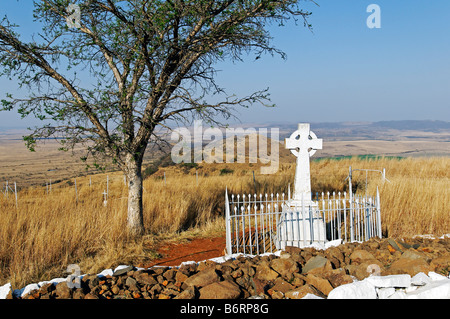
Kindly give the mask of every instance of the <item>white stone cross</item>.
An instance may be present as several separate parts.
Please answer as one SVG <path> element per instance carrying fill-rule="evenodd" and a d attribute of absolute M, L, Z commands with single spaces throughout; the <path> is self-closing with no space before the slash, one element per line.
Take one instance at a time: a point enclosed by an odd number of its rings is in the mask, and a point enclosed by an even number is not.
<path fill-rule="evenodd" d="M 311 191 L 310 168 L 310 157 L 314 155 L 318 149 L 322 149 L 322 139 L 318 139 L 316 135 L 310 130 L 310 123 L 298 123 L 298 130 L 293 133 L 289 138 L 285 139 L 285 145 L 287 149 L 290 149 L 293 154 L 297 157 L 294 187 L 294 193 L 293 200 L 296 204 L 301 203 L 303 197 L 307 203 L 311 200 Z"/>

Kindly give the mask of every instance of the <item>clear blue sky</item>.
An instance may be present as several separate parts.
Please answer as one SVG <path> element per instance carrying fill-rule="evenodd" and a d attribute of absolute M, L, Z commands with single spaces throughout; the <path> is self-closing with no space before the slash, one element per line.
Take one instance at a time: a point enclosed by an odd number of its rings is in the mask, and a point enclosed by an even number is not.
<path fill-rule="evenodd" d="M 313 34 L 301 24 L 297 26 L 291 23 L 284 27 L 270 27 L 275 46 L 287 53 L 287 61 L 278 57 L 264 56 L 255 62 L 252 56 L 243 63 L 222 63 L 217 67 L 221 70 L 217 78 L 220 85 L 230 94 L 247 95 L 257 90 L 269 87 L 272 100 L 277 108 L 266 108 L 258 106 L 248 109 L 239 109 L 241 121 L 245 123 L 262 122 L 324 122 L 353 121 L 408 120 L 428 119 L 450 121 L 450 0 L 421 1 L 417 0 L 402 1 L 398 0 L 317 0 L 319 7 L 309 4 L 305 7 L 314 13 L 309 21 L 313 24 Z M 32 0 L 0 0 L 0 16 L 7 14 L 10 20 L 23 26 L 22 35 L 33 32 L 32 13 Z M 365 23 L 369 15 L 366 11 L 367 6 L 373 3 L 381 7 L 381 29 L 369 29 Z M 0 116 L 0 127 L 15 126 L 28 126 L 34 122 L 19 120 L 15 114 L 2 112 Z M 0 78 L 0 98 L 7 92 L 14 92 L 15 84 Z"/>

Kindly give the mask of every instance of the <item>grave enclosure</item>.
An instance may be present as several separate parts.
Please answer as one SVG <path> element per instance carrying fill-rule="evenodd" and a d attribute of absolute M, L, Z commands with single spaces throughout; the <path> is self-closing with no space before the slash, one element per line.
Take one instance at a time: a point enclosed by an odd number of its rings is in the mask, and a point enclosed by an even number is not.
<path fill-rule="evenodd" d="M 291 197 L 290 186 L 287 194 L 257 194 L 229 195 L 227 191 L 225 195 L 226 227 L 226 251 L 227 255 L 239 253 L 255 255 L 274 252 L 283 249 L 287 246 L 304 247 L 316 244 L 323 246 L 329 241 L 340 240 L 344 242 L 355 241 L 364 241 L 374 237 L 382 237 L 380 210 L 380 198 L 378 190 L 375 197 L 363 196 L 357 196 L 351 192 L 351 167 L 349 183 L 350 187 L 349 194 L 332 192 L 312 195 L 311 191 L 310 168 L 310 158 L 318 149 L 322 149 L 322 142 L 310 129 L 310 125 L 306 123 L 300 123 L 297 130 L 285 141 L 285 145 L 297 158 L 294 185 L 294 191 Z"/>

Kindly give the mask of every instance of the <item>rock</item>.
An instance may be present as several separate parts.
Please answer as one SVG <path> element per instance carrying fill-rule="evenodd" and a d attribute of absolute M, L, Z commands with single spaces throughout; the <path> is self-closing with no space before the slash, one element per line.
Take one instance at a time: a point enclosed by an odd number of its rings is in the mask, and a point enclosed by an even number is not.
<path fill-rule="evenodd" d="M 176 299 L 195 299 L 196 294 L 195 293 L 195 288 L 192 286 L 190 286 L 175 297 L 173 298 Z"/>
<path fill-rule="evenodd" d="M 313 274 L 308 274 L 306 277 L 306 282 L 310 285 L 314 287 L 319 291 L 326 296 L 334 289 L 328 280 L 320 277 Z"/>
<path fill-rule="evenodd" d="M 50 294 L 51 292 L 55 290 L 55 285 L 51 283 L 46 283 L 42 285 L 39 290 L 42 295 L 46 294 Z"/>
<path fill-rule="evenodd" d="M 247 261 L 243 264 L 241 264 L 239 269 L 242 271 L 242 275 L 246 276 L 250 276 L 250 277 L 254 276 L 255 272 L 254 265 L 252 262 L 248 261 Z"/>
<path fill-rule="evenodd" d="M 377 293 L 375 287 L 370 283 L 364 280 L 365 281 L 359 281 L 352 283 L 343 285 L 336 288 L 331 291 L 328 296 L 328 299 L 377 299 Z"/>
<path fill-rule="evenodd" d="M 426 261 L 430 260 L 429 259 L 425 253 L 414 250 L 407 250 L 401 255 L 400 259 L 407 259 L 411 260 L 418 259 L 422 259 Z"/>
<path fill-rule="evenodd" d="M 100 280 L 97 275 L 87 275 L 82 278 L 82 283 L 83 283 L 87 284 L 90 289 L 98 285 Z"/>
<path fill-rule="evenodd" d="M 295 255 L 293 254 L 299 255 L 302 251 L 302 249 L 298 247 L 292 246 L 286 246 L 284 250 L 285 252 L 290 254 L 291 255 Z"/>
<path fill-rule="evenodd" d="M 32 291 L 37 290 L 39 289 L 39 285 L 37 284 L 30 284 L 26 286 L 23 290 L 21 294 L 21 297 L 23 297 L 27 295 L 32 292 Z"/>
<path fill-rule="evenodd" d="M 433 270 L 431 266 L 423 259 L 420 258 L 418 259 L 400 258 L 400 259 L 391 264 L 391 266 L 387 269 L 385 273 L 386 275 L 393 274 L 408 274 L 411 276 L 413 276 L 420 272 L 428 273 L 428 272 Z"/>
<path fill-rule="evenodd" d="M 344 255 L 339 248 L 335 247 L 329 247 L 325 252 L 325 257 L 333 264 L 336 269 L 342 267 L 340 266 L 344 264 Z"/>
<path fill-rule="evenodd" d="M 389 248 L 391 252 L 398 251 L 403 252 L 398 245 L 393 239 L 388 239 L 387 241 L 389 244 L 391 248 Z"/>
<path fill-rule="evenodd" d="M 188 286 L 190 286 L 203 287 L 208 285 L 219 281 L 220 279 L 214 268 L 206 268 L 206 269 L 186 279 L 184 283 Z"/>
<path fill-rule="evenodd" d="M 155 285 L 148 291 L 153 295 L 159 294 L 162 290 L 162 287 L 158 284 Z"/>
<path fill-rule="evenodd" d="M 180 272 L 188 276 L 192 275 L 193 273 L 197 271 L 197 264 L 193 262 L 184 262 L 186 263 L 182 263 L 180 267 L 178 268 L 178 272 Z"/>
<path fill-rule="evenodd" d="M 434 281 L 424 286 L 419 288 L 412 292 L 407 293 L 406 295 L 408 299 L 450 299 L 450 279 L 444 279 L 446 280 Z"/>
<path fill-rule="evenodd" d="M 9 283 L 6 284 L 0 287 L 0 300 L 5 299 L 10 299 L 12 298 L 12 291 L 11 284 Z M 7 297 L 11 296 L 10 298 Z"/>
<path fill-rule="evenodd" d="M 307 284 L 305 284 L 305 285 L 301 287 L 290 291 L 285 293 L 285 298 L 290 299 L 301 299 L 307 295 L 310 294 L 316 295 L 319 293 L 313 287 Z"/>
<path fill-rule="evenodd" d="M 447 272 L 450 268 L 450 252 L 449 252 L 437 258 L 434 258 L 430 263 L 430 265 L 434 268 L 436 268 L 434 270 L 438 272 L 442 270 L 447 270 Z"/>
<path fill-rule="evenodd" d="M 428 277 L 433 281 L 437 281 L 449 279 L 447 277 L 432 271 L 431 270 L 428 274 Z"/>
<path fill-rule="evenodd" d="M 206 260 L 199 263 L 197 267 L 197 271 L 202 271 L 211 268 L 215 268 L 217 264 L 216 262 L 210 260 Z"/>
<path fill-rule="evenodd" d="M 405 288 L 410 286 L 411 284 L 411 276 L 407 274 L 405 275 L 399 275 L 377 276 L 370 276 L 365 279 L 365 280 L 373 285 L 378 288 L 387 288 L 391 287 L 400 288 Z"/>
<path fill-rule="evenodd" d="M 169 281 L 173 281 L 175 278 L 175 274 L 176 276 L 177 270 L 172 268 L 168 270 L 163 274 L 163 277 L 167 279 Z"/>
<path fill-rule="evenodd" d="M 185 282 L 188 277 L 189 279 L 188 275 L 187 275 L 180 271 L 178 271 L 175 276 L 175 281 L 179 283 L 183 283 Z"/>
<path fill-rule="evenodd" d="M 58 284 L 57 284 L 55 288 L 56 299 L 70 299 L 71 297 L 71 289 L 68 287 L 67 282 L 62 282 Z"/>
<path fill-rule="evenodd" d="M 356 250 L 350 255 L 350 259 L 352 263 L 360 263 L 363 261 L 371 260 L 375 260 L 375 258 L 372 254 L 367 251 L 363 250 Z"/>
<path fill-rule="evenodd" d="M 135 278 L 137 282 L 141 285 L 153 285 L 157 284 L 157 281 L 147 272 L 142 272 L 136 275 L 135 273 L 134 279 Z"/>
<path fill-rule="evenodd" d="M 117 267 L 116 267 L 113 272 L 112 276 L 120 276 L 126 274 L 130 271 L 134 269 L 134 267 L 130 265 L 121 265 Z"/>
<path fill-rule="evenodd" d="M 120 290 L 120 288 L 118 286 L 114 285 L 111 289 L 112 293 L 116 295 L 119 294 Z"/>
<path fill-rule="evenodd" d="M 296 287 L 299 287 L 305 284 L 305 279 L 304 281 L 305 276 L 302 275 L 297 273 L 298 274 L 294 274 L 294 278 L 291 282 L 292 285 Z"/>
<path fill-rule="evenodd" d="M 71 298 L 76 299 L 84 299 L 85 297 L 85 292 L 84 294 L 83 289 L 79 288 L 74 291 L 73 292 L 73 297 Z"/>
<path fill-rule="evenodd" d="M 236 299 L 240 296 L 241 292 L 238 285 L 233 282 L 229 281 L 223 281 L 221 282 L 216 282 L 208 285 L 200 289 L 199 294 L 200 292 L 200 299 Z"/>
<path fill-rule="evenodd" d="M 270 267 L 278 273 L 283 277 L 287 278 L 291 278 L 293 275 L 293 273 L 299 272 L 299 268 L 297 264 L 293 259 L 289 258 L 277 258 L 279 259 L 275 259 L 270 262 Z"/>
<path fill-rule="evenodd" d="M 165 272 L 170 269 L 170 267 L 164 266 L 156 266 L 152 267 L 152 271 L 156 274 L 154 275 L 161 275 Z"/>
<path fill-rule="evenodd" d="M 349 275 L 347 275 L 343 269 L 338 269 L 326 274 L 326 279 L 329 281 L 333 288 L 335 288 L 341 285 L 351 283 L 353 282 L 353 278 Z"/>
<path fill-rule="evenodd" d="M 411 284 L 415 286 L 422 286 L 430 283 L 431 282 L 431 278 L 428 277 L 425 273 L 421 272 L 417 274 L 411 279 Z"/>
<path fill-rule="evenodd" d="M 135 279 L 132 277 L 127 277 L 126 282 L 125 280 L 125 285 L 128 286 L 129 289 L 133 291 L 139 290 L 139 288 L 138 288 L 136 279 Z"/>
<path fill-rule="evenodd" d="M 96 295 L 91 293 L 89 293 L 85 295 L 84 299 L 98 299 L 100 298 Z"/>
<path fill-rule="evenodd" d="M 268 287 L 268 282 L 261 280 L 257 278 L 253 277 L 254 278 L 250 278 L 251 283 L 253 287 L 254 293 L 254 295 L 260 295 L 265 294 L 266 290 Z"/>
<path fill-rule="evenodd" d="M 373 270 L 378 266 L 380 270 L 383 269 L 382 265 L 379 261 L 375 260 L 366 260 L 365 262 L 361 263 L 354 263 L 346 266 L 345 268 L 349 273 L 351 275 L 355 277 L 359 280 L 362 280 L 366 278 L 373 273 Z"/>
<path fill-rule="evenodd" d="M 279 291 L 283 293 L 283 294 L 287 292 L 295 289 L 295 287 L 283 279 L 279 277 L 275 279 L 275 285 L 270 288 L 275 291 Z M 259 294 L 258 292 L 257 294 Z"/>
<path fill-rule="evenodd" d="M 396 289 L 392 287 L 388 287 L 390 288 L 377 288 L 376 290 L 378 298 L 379 299 L 387 299 L 391 297 L 396 291 Z"/>
<path fill-rule="evenodd" d="M 321 299 L 325 299 L 323 298 L 318 296 L 310 293 L 307 294 L 303 297 L 300 299 L 310 299 L 314 300 Z"/>
<path fill-rule="evenodd" d="M 302 269 L 302 274 L 308 273 L 309 272 L 314 269 L 321 268 L 321 269 L 325 267 L 328 261 L 328 259 L 322 256 L 318 255 L 309 259 Z"/>
<path fill-rule="evenodd" d="M 269 288 L 268 293 L 271 297 L 273 299 L 283 299 L 284 297 L 284 293 L 280 291 L 276 291 L 272 289 L 270 289 Z"/>
<path fill-rule="evenodd" d="M 256 267 L 255 278 L 259 279 L 263 281 L 274 281 L 279 275 L 279 273 L 278 273 L 272 269 L 271 269 L 267 263 L 262 263 Z"/>

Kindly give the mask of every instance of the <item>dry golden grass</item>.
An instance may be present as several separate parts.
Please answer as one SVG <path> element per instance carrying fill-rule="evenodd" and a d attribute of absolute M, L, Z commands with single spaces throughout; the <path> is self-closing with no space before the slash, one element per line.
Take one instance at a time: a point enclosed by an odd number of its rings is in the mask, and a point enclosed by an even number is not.
<path fill-rule="evenodd" d="M 223 216 L 225 187 L 231 193 L 254 193 L 255 187 L 258 193 L 287 192 L 287 184 L 293 184 L 295 164 L 283 163 L 276 175 L 260 175 L 258 164 L 202 164 L 198 166 L 198 185 L 194 168 L 180 166 L 164 168 L 144 181 L 144 219 L 147 235 L 138 240 L 128 238 L 125 232 L 127 196 L 122 174 L 109 172 L 110 180 L 108 207 L 103 206 L 103 192 L 106 188 L 106 175 L 92 175 L 92 187 L 89 186 L 89 177 L 77 178 L 78 202 L 76 200 L 74 182 L 63 182 L 52 186 L 52 192 L 48 195 L 45 187 L 30 187 L 19 192 L 18 209 L 12 196 L 7 200 L 0 193 L 0 285 L 10 281 L 16 289 L 28 283 L 68 275 L 64 273 L 68 264 L 75 263 L 79 264 L 83 273 L 94 273 L 119 264 L 144 262 L 156 257 L 153 249 L 158 242 L 198 236 L 224 235 L 224 223 Z M 381 195 L 383 229 L 388 236 L 394 237 L 428 233 L 439 235 L 450 232 L 450 175 L 450 158 L 409 158 L 401 160 L 380 159 L 376 160 L 345 159 L 316 161 L 311 164 L 313 192 L 348 190 L 345 180 L 350 164 L 353 168 L 378 169 L 386 168 L 388 182 L 382 183 L 379 174 L 369 173 L 368 193 L 374 194 L 378 185 Z M 365 193 L 365 172 L 354 172 L 354 186 L 358 192 Z M 252 171 L 257 175 L 254 185 Z M 163 178 L 163 169 L 166 174 L 166 184 Z"/>

